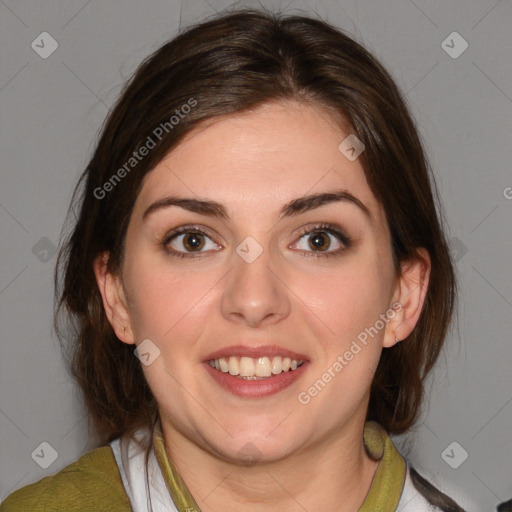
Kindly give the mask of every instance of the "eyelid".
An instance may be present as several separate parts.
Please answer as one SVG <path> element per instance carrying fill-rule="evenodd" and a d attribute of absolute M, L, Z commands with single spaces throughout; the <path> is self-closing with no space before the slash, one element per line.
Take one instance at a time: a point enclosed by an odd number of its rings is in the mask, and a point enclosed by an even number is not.
<path fill-rule="evenodd" d="M 349 242 L 350 238 L 349 236 L 342 227 L 333 224 L 320 222 L 322 223 L 315 223 L 309 224 L 303 227 L 298 231 L 298 235 L 300 238 L 307 234 L 310 234 L 316 232 L 327 232 L 334 235 L 334 236 L 338 236 L 340 241 L 345 242 Z"/>
<path fill-rule="evenodd" d="M 212 238 L 212 234 L 211 234 L 209 229 L 198 225 L 191 224 L 189 225 L 185 225 L 174 228 L 165 234 L 163 238 L 164 242 L 168 243 L 172 238 L 181 234 L 192 232 L 197 232 L 209 237 Z"/>

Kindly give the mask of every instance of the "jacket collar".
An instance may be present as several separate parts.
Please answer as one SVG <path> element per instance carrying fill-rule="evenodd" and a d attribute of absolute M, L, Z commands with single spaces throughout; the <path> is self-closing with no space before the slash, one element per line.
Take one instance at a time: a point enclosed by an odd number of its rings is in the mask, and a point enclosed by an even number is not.
<path fill-rule="evenodd" d="M 380 461 L 368 493 L 358 512 L 395 512 L 401 496 L 406 474 L 406 465 L 404 460 L 397 450 L 387 432 L 376 422 L 366 422 L 364 430 L 364 442 L 367 453 L 372 459 Z M 155 429 L 154 442 L 155 453 L 166 484 L 175 505 L 179 512 L 200 512 L 200 508 L 195 501 L 167 453 L 160 423 L 158 422 Z"/>

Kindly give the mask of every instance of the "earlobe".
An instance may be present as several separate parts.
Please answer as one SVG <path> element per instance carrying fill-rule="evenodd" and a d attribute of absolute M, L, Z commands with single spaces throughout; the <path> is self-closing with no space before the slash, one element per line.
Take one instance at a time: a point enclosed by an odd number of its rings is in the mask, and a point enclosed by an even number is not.
<path fill-rule="evenodd" d="M 398 278 L 394 297 L 396 303 L 399 303 L 401 307 L 387 325 L 383 346 L 388 348 L 405 339 L 410 335 L 418 321 L 424 304 L 430 278 L 431 262 L 428 252 L 423 248 L 418 248 L 417 251 L 418 256 L 414 259 L 403 263 L 401 267 L 401 274 Z"/>
<path fill-rule="evenodd" d="M 120 340 L 128 344 L 134 344 L 134 338 L 131 326 L 130 317 L 122 283 L 120 276 L 115 275 L 108 271 L 109 252 L 104 252 L 95 259 L 93 266 L 96 279 L 99 290 L 102 297 L 103 306 L 108 320 Z"/>

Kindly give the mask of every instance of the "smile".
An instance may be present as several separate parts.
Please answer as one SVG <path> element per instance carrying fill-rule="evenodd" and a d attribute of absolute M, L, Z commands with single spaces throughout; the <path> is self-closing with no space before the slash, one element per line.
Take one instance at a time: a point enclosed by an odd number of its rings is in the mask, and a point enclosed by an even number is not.
<path fill-rule="evenodd" d="M 214 382 L 223 390 L 233 395 L 244 398 L 262 398 L 277 394 L 289 387 L 303 375 L 310 363 L 306 360 L 293 360 L 285 357 L 278 361 L 280 356 L 255 358 L 231 356 L 204 362 L 203 366 Z M 230 373 L 230 365 L 233 373 Z M 276 373 L 273 374 L 272 367 Z"/>
<path fill-rule="evenodd" d="M 251 380 L 258 380 L 276 376 L 284 372 L 291 372 L 296 370 L 305 362 L 302 360 L 295 360 L 288 357 L 277 356 L 269 357 L 263 356 L 258 358 L 230 356 L 217 359 L 213 359 L 209 361 L 210 366 L 223 373 L 227 373 L 240 379 Z"/>

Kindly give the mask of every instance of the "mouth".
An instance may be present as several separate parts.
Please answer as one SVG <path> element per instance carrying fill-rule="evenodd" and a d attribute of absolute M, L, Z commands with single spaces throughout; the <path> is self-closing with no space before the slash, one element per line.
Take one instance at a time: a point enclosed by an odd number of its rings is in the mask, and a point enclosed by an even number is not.
<path fill-rule="evenodd" d="M 210 366 L 221 372 L 229 374 L 239 379 L 248 380 L 259 380 L 274 377 L 285 372 L 291 372 L 295 371 L 304 364 L 304 360 L 298 360 L 280 356 L 262 356 L 255 358 L 244 356 L 242 357 L 232 356 L 208 360 Z"/>
<path fill-rule="evenodd" d="M 275 346 L 248 347 L 240 346 L 234 346 L 217 351 L 207 356 L 203 362 L 205 368 L 214 380 L 224 389 L 237 396 L 254 398 L 268 396 L 282 391 L 298 379 L 304 372 L 310 361 L 304 355 Z"/>

